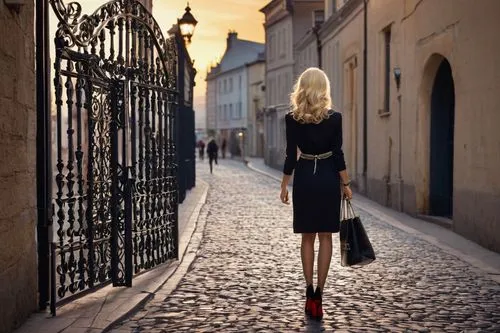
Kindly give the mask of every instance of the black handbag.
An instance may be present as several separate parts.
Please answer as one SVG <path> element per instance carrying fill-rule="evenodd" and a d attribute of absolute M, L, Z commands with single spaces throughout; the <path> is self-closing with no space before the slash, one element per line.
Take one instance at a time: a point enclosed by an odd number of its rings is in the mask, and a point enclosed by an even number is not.
<path fill-rule="evenodd" d="M 350 267 L 367 265 L 375 260 L 375 254 L 373 248 L 366 232 L 359 217 L 355 215 L 351 202 L 346 199 L 342 199 L 341 208 L 340 235 L 341 259 L 341 265 Z"/>

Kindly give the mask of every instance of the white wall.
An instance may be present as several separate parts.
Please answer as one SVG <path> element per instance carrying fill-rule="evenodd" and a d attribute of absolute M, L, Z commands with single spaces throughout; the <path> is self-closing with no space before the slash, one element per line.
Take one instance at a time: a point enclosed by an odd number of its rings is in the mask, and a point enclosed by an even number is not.
<path fill-rule="evenodd" d="M 217 129 L 224 129 L 247 128 L 247 123 L 248 112 L 247 107 L 247 72 L 245 66 L 227 73 L 224 73 L 217 77 L 216 83 L 217 85 Z"/>
<path fill-rule="evenodd" d="M 284 104 L 288 104 L 288 97 L 292 87 L 294 78 L 293 57 L 293 38 L 292 17 L 290 16 L 275 24 L 268 28 L 266 32 L 266 68 L 267 72 L 266 79 L 266 100 L 268 106 Z"/>
<path fill-rule="evenodd" d="M 217 84 L 216 80 L 212 79 L 207 81 L 206 98 L 206 129 L 216 129 L 217 127 Z"/>

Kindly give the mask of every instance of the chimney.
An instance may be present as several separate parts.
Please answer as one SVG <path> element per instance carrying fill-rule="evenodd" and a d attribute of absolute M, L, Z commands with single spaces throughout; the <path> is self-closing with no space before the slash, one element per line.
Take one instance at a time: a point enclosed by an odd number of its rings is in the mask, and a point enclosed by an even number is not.
<path fill-rule="evenodd" d="M 227 49 L 231 48 L 232 44 L 233 46 L 233 41 L 237 39 L 238 37 L 238 33 L 236 31 L 232 30 L 231 32 L 231 29 L 228 33 L 227 42 Z"/>

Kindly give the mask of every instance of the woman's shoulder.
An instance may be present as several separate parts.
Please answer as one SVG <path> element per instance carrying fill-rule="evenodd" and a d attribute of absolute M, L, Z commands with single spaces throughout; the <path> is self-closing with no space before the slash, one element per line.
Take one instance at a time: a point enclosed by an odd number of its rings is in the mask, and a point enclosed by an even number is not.
<path fill-rule="evenodd" d="M 340 112 L 333 109 L 330 109 L 328 112 L 328 118 L 331 120 L 337 120 L 342 118 L 342 114 Z"/>
<path fill-rule="evenodd" d="M 290 123 L 291 122 L 296 122 L 295 117 L 294 119 L 294 115 L 292 111 L 291 111 L 285 114 L 285 121 Z"/>

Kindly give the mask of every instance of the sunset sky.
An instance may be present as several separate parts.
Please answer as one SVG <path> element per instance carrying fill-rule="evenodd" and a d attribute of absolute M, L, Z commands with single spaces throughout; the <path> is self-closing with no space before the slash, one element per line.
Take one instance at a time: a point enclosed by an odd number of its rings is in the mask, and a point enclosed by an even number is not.
<path fill-rule="evenodd" d="M 227 30 L 237 30 L 239 38 L 262 42 L 264 42 L 264 31 L 263 27 L 264 15 L 258 11 L 267 4 L 270 0 L 191 0 L 189 3 L 193 13 L 198 22 L 192 42 L 189 48 L 190 55 L 195 61 L 195 66 L 198 71 L 195 90 L 195 109 L 200 113 L 204 112 L 205 79 L 207 68 L 211 62 L 216 61 L 224 52 L 226 45 Z M 168 30 L 178 17 L 183 16 L 186 0 L 153 0 L 153 13 L 163 30 Z"/>
<path fill-rule="evenodd" d="M 195 66 L 197 70 L 195 93 L 195 109 L 199 114 L 204 112 L 205 79 L 208 66 L 222 56 L 225 50 L 227 33 L 230 29 L 238 32 L 239 38 L 260 42 L 264 42 L 264 31 L 263 27 L 264 15 L 258 11 L 271 0 L 189 0 L 193 15 L 199 22 L 196 28 L 192 42 L 188 49 L 191 56 L 195 61 Z M 170 28 L 184 13 L 187 2 L 186 0 L 153 0 L 153 14 L 163 31 L 165 36 Z M 93 12 L 100 6 L 106 2 L 102 0 L 79 0 L 84 14 L 89 14 Z M 50 24 L 52 33 L 56 30 L 57 20 L 51 11 Z M 54 50 L 50 49 L 53 58 Z M 65 0 L 64 3 L 69 3 L 69 0 Z"/>

